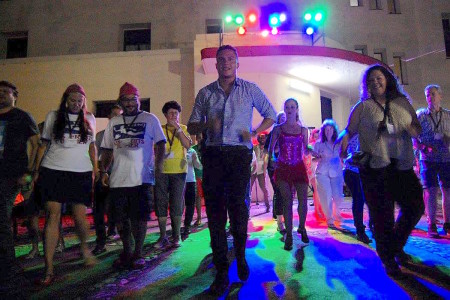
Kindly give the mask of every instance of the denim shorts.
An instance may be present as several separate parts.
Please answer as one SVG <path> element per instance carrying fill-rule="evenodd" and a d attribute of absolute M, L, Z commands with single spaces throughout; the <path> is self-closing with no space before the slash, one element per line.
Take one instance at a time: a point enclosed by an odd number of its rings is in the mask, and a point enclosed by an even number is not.
<path fill-rule="evenodd" d="M 450 162 L 443 162 L 437 163 L 439 162 L 420 161 L 420 174 L 423 188 L 436 187 L 440 185 L 444 188 L 450 188 Z"/>

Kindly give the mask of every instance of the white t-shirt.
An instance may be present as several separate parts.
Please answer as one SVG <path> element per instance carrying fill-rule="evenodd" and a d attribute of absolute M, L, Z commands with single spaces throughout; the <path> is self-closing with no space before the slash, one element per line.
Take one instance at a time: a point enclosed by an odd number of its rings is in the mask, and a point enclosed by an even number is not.
<path fill-rule="evenodd" d="M 110 187 L 114 188 L 123 187 L 132 187 L 141 185 L 144 183 L 154 184 L 154 167 L 153 150 L 154 144 L 166 140 L 160 123 L 158 119 L 155 115 L 145 112 L 141 112 L 136 116 L 117 116 L 111 119 L 106 127 L 101 147 L 107 149 L 113 149 L 114 163 L 110 178 Z"/>
<path fill-rule="evenodd" d="M 68 114 L 68 117 L 70 125 L 66 125 L 64 132 L 64 140 L 62 143 L 54 139 L 53 130 L 57 115 L 57 111 L 52 111 L 47 114 L 42 134 L 42 139 L 50 142 L 48 150 L 41 164 L 43 167 L 55 170 L 75 172 L 88 172 L 93 170 L 92 163 L 89 154 L 89 147 L 92 142 L 96 142 L 94 136 L 96 125 L 95 117 L 90 113 L 85 116 L 86 120 L 90 123 L 90 133 L 88 134 L 86 143 L 82 143 L 80 140 L 80 128 L 78 120 L 78 114 Z"/>

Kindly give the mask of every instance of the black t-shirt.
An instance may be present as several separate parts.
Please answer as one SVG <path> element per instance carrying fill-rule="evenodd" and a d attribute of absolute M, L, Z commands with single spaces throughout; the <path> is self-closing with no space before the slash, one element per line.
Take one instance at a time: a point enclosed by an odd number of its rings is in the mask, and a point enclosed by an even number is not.
<path fill-rule="evenodd" d="M 27 142 L 30 137 L 38 134 L 39 132 L 37 125 L 31 115 L 18 108 L 13 108 L 8 112 L 0 115 L 0 177 L 6 177 L 13 178 L 22 176 L 27 170 L 28 163 L 27 146 Z"/>

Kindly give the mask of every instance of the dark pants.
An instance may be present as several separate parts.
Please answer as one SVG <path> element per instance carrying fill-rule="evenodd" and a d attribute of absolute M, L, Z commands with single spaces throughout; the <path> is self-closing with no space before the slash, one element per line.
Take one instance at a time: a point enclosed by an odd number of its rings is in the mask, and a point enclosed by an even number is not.
<path fill-rule="evenodd" d="M 369 209 L 369 213 L 374 226 L 377 253 L 383 262 L 391 260 L 402 250 L 410 234 L 420 219 L 424 211 L 422 188 L 417 177 L 412 169 L 404 171 L 396 170 L 394 163 L 384 168 L 374 169 L 360 170 L 360 174 L 364 192 Z M 395 201 L 399 205 L 400 211 L 396 220 L 394 220 Z"/>
<path fill-rule="evenodd" d="M 274 192 L 273 195 L 273 216 L 275 219 L 277 215 L 283 215 L 283 203 L 279 188 L 278 187 L 274 180 L 274 169 L 272 168 L 268 168 L 268 175 Z"/>
<path fill-rule="evenodd" d="M 227 220 L 227 211 L 230 218 L 231 232 L 233 236 L 235 255 L 238 260 L 245 258 L 245 248 L 247 237 L 248 209 L 245 202 L 245 199 L 250 178 L 250 166 L 252 158 L 252 151 L 244 146 L 225 146 L 223 147 L 208 147 L 202 156 L 203 170 L 203 185 L 205 197 L 205 203 L 211 239 L 211 243 L 213 255 L 213 261 L 218 271 L 224 271 L 228 269 L 227 251 L 228 251 L 226 231 L 225 228 Z"/>
<path fill-rule="evenodd" d="M 115 224 L 112 218 L 110 213 L 110 209 L 108 209 L 108 198 L 109 188 L 102 185 L 100 180 L 95 183 L 94 204 L 94 220 L 96 235 L 96 243 L 100 246 L 104 246 L 106 242 L 106 231 L 105 224 L 106 226 L 104 216 L 106 212 L 108 216 L 108 234 L 114 234 L 115 230 Z"/>
<path fill-rule="evenodd" d="M 359 173 L 353 171 L 345 168 L 344 173 L 344 180 L 351 193 L 352 197 L 352 211 L 354 222 L 355 227 L 358 232 L 364 232 L 365 228 L 363 221 L 363 214 L 364 208 L 365 198 Z"/>
<path fill-rule="evenodd" d="M 196 182 L 186 182 L 185 189 L 184 197 L 185 203 L 185 210 L 184 227 L 189 228 L 191 225 L 195 209 L 196 191 Z"/>
<path fill-rule="evenodd" d="M 7 178 L 0 177 L 0 282 L 7 279 L 11 276 L 13 276 L 12 272 L 15 265 L 15 254 L 13 232 L 11 227 L 12 223 L 12 218 L 11 220 L 13 205 L 16 197 L 20 191 L 20 187 L 17 183 L 17 179 Z"/>

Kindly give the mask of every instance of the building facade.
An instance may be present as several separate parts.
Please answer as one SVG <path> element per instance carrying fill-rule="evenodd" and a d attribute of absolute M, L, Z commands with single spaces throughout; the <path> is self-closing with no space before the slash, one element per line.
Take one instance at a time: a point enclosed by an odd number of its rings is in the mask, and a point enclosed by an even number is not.
<path fill-rule="evenodd" d="M 282 101 L 290 96 L 299 98 L 304 107 L 303 114 L 307 126 L 316 127 L 322 122 L 321 97 L 332 100 L 332 115 L 343 128 L 350 108 L 357 100 L 358 84 L 363 68 L 351 60 L 322 57 L 316 65 L 335 70 L 341 77 L 336 86 L 316 82 L 307 76 L 299 77 L 288 69 L 295 65 L 304 66 L 305 50 L 280 57 L 277 46 L 299 46 L 339 49 L 376 59 L 390 66 L 400 78 L 415 107 L 426 106 L 423 88 L 430 83 L 440 84 L 448 95 L 450 88 L 450 31 L 449 27 L 450 0 L 347 0 L 309 1 L 165 0 L 89 1 L 8 0 L 0 2 L 0 78 L 16 83 L 20 92 L 19 106 L 31 112 L 39 122 L 50 109 L 55 109 L 66 86 L 76 81 L 86 87 L 90 110 L 94 110 L 98 102 L 116 100 L 119 87 L 126 81 L 134 82 L 141 90 L 143 98 L 150 98 L 150 110 L 160 117 L 162 104 L 169 100 L 180 100 L 184 108 L 183 121 L 187 121 L 196 93 L 202 85 L 215 79 L 214 63 L 200 53 L 204 49 L 218 47 L 220 43 L 246 47 L 269 46 L 269 55 L 251 54 L 241 60 L 240 76 L 258 83 L 267 94 L 277 109 L 281 109 Z M 288 21 L 277 35 L 260 36 L 265 21 L 262 16 L 272 9 L 281 9 L 286 12 Z M 240 37 L 236 32 L 236 26 L 224 22 L 226 13 L 246 15 L 249 11 L 254 11 L 258 17 L 256 24 L 247 27 L 247 33 Z M 326 18 L 313 39 L 302 32 L 305 22 L 302 16 L 307 10 L 322 10 Z M 308 92 L 288 88 L 293 79 L 307 85 L 312 89 Z M 444 97 L 444 106 L 448 106 L 448 98 Z M 279 68 L 273 65 L 279 61 Z"/>

